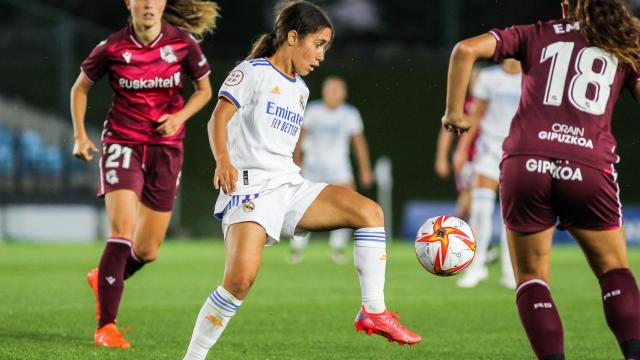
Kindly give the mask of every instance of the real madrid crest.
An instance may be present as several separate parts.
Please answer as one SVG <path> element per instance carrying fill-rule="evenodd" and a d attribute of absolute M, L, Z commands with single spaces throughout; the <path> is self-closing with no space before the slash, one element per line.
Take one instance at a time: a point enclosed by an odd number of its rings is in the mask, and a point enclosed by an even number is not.
<path fill-rule="evenodd" d="M 247 200 L 247 201 L 243 203 L 242 208 L 244 212 L 250 212 L 254 210 L 255 208 L 255 203 L 251 200 Z"/>
<path fill-rule="evenodd" d="M 305 109 L 305 105 L 304 96 L 302 95 L 300 95 L 300 105 L 302 110 L 304 111 Z"/>

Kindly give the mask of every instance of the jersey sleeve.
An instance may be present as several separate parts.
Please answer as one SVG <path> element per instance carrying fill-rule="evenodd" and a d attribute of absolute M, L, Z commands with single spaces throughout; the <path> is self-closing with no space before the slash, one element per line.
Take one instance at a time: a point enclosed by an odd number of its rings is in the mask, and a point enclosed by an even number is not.
<path fill-rule="evenodd" d="M 364 128 L 362 118 L 360 113 L 357 108 L 353 107 L 351 108 L 351 112 L 350 133 L 352 135 L 362 133 Z"/>
<path fill-rule="evenodd" d="M 81 66 L 81 70 L 90 81 L 95 82 L 99 81 L 104 75 L 108 70 L 108 58 L 106 53 L 107 45 L 107 40 L 104 40 L 95 47 L 87 58 L 82 62 Z"/>
<path fill-rule="evenodd" d="M 196 40 L 190 36 L 188 38 L 189 47 L 188 45 L 188 51 L 183 63 L 183 66 L 188 76 L 193 80 L 199 80 L 210 74 L 211 70 L 208 62 L 202 51 L 200 46 Z"/>
<path fill-rule="evenodd" d="M 495 52 L 491 60 L 495 63 L 498 63 L 504 59 L 511 58 L 522 61 L 524 57 L 526 42 L 529 33 L 534 29 L 534 25 L 522 25 L 520 26 L 514 26 L 504 29 L 492 29 L 489 33 L 495 37 L 497 41 Z"/>
<path fill-rule="evenodd" d="M 244 61 L 234 68 L 228 75 L 224 81 L 217 96 L 225 98 L 230 101 L 239 109 L 250 102 L 255 90 L 255 85 L 256 81 L 255 76 L 255 72 L 250 63 L 246 61 Z"/>
<path fill-rule="evenodd" d="M 491 94 L 491 85 L 490 76 L 487 69 L 481 71 L 475 84 L 473 88 L 473 96 L 474 98 L 482 100 L 486 102 L 490 100 L 489 99 Z"/>

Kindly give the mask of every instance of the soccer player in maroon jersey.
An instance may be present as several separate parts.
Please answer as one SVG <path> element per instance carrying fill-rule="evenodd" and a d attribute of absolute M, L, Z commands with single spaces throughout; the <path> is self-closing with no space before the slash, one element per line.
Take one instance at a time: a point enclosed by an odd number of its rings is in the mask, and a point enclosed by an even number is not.
<path fill-rule="evenodd" d="M 208 102 L 212 93 L 209 79 L 210 67 L 194 36 L 201 37 L 214 30 L 219 8 L 216 3 L 196 0 L 124 0 L 131 15 L 131 23 L 97 45 L 81 66 L 81 71 L 71 91 L 71 111 L 74 127 L 75 145 L 72 153 L 81 160 L 90 161 L 97 149 L 85 132 L 84 121 L 87 105 L 87 95 L 93 84 L 107 73 L 114 92 L 113 102 L 106 119 L 101 139 L 103 147 L 100 162 L 99 196 L 104 196 L 110 227 L 108 239 L 98 268 L 89 272 L 88 279 L 96 300 L 98 326 L 94 339 L 95 345 L 116 348 L 130 348 L 129 344 L 118 330 L 115 321 L 124 286 L 124 281 L 149 262 L 154 260 L 163 241 L 169 224 L 178 186 L 183 157 L 184 123 Z M 195 91 L 186 103 L 181 95 L 187 75 L 194 83 Z"/>
<path fill-rule="evenodd" d="M 522 96 L 508 136 L 503 145 L 504 154 L 501 166 L 500 189 L 504 221 L 508 230 L 509 246 L 517 281 L 516 300 L 521 321 L 534 351 L 539 359 L 564 359 L 563 329 L 558 312 L 552 299 L 548 282 L 550 257 L 554 225 L 559 221 L 558 227 L 569 231 L 579 243 L 601 287 L 605 317 L 623 352 L 625 359 L 640 359 L 640 293 L 628 264 L 618 187 L 614 165 L 618 160 L 615 150 L 616 143 L 611 133 L 611 118 L 614 106 L 621 92 L 625 87 L 638 99 L 640 95 L 638 65 L 640 61 L 640 22 L 628 12 L 622 0 L 563 0 L 562 5 L 563 19 L 497 30 L 458 43 L 452 52 L 449 70 L 446 112 L 442 119 L 443 126 L 450 131 L 464 132 L 471 126 L 462 113 L 465 89 L 473 63 L 479 58 L 492 59 L 495 63 L 507 57 L 521 60 L 523 68 Z"/>

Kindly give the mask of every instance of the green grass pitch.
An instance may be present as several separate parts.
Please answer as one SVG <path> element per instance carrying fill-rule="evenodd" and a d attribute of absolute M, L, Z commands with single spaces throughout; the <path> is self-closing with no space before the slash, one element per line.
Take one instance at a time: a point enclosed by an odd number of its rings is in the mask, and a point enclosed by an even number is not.
<path fill-rule="evenodd" d="M 411 244 L 397 243 L 390 246 L 387 272 L 386 301 L 390 309 L 396 309 L 405 325 L 423 336 L 424 342 L 413 348 L 389 343 L 384 338 L 356 333 L 352 322 L 358 309 L 360 296 L 357 276 L 352 265 L 335 265 L 329 261 L 327 242 L 313 241 L 302 264 L 290 265 L 285 262 L 287 246 L 267 248 L 259 276 L 247 300 L 208 357 L 218 359 L 535 359 L 518 319 L 513 292 L 498 285 L 499 265 L 491 266 L 491 278 L 474 289 L 457 289 L 454 278 L 438 278 L 423 271 L 417 262 Z M 220 241 L 169 241 L 162 250 L 160 258 L 127 282 L 118 320 L 121 329 L 131 324 L 132 330 L 127 336 L 134 346 L 129 350 L 113 350 L 93 347 L 92 340 L 95 323 L 93 299 L 85 279 L 86 271 L 98 263 L 102 245 L 45 246 L 41 245 L 0 244 L 0 359 L 181 359 L 189 341 L 195 317 L 203 301 L 221 279 L 223 268 L 223 247 Z M 551 286 L 564 324 L 566 353 L 569 359 L 620 359 L 621 355 L 604 319 L 597 284 L 577 247 L 554 247 Z M 639 270 L 640 250 L 631 248 L 629 256 L 637 275 Z"/>

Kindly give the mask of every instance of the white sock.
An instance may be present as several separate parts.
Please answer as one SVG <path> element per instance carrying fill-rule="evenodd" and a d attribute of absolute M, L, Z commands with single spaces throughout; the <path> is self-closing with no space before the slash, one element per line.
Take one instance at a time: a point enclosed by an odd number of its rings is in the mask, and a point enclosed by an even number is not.
<path fill-rule="evenodd" d="M 290 245 L 291 249 L 297 252 L 301 252 L 302 251 L 307 247 L 309 239 L 311 235 L 311 233 L 306 234 L 308 235 L 302 236 L 293 236 L 290 241 Z"/>
<path fill-rule="evenodd" d="M 503 223 L 501 234 L 501 253 L 502 273 L 502 277 L 506 279 L 510 279 L 514 278 L 514 274 L 511 260 L 509 251 L 505 225 Z"/>
<path fill-rule="evenodd" d="M 354 253 L 354 262 L 359 275 L 362 295 L 362 303 L 368 313 L 380 313 L 385 310 L 384 297 L 385 270 L 386 268 L 386 239 L 384 227 L 374 227 L 355 230 Z"/>
<path fill-rule="evenodd" d="M 496 193 L 493 190 L 485 188 L 472 189 L 471 196 L 470 225 L 476 237 L 476 255 L 472 265 L 469 270 L 478 271 L 486 266 L 485 264 L 488 250 L 491 239 L 492 229 L 492 219 L 495 206 Z"/>
<path fill-rule="evenodd" d="M 351 229 L 339 229 L 330 232 L 329 242 L 331 250 L 338 251 L 343 251 L 346 247 L 348 243 L 349 239 L 351 235 Z"/>
<path fill-rule="evenodd" d="M 183 360 L 201 360 L 205 359 L 210 348 L 215 344 L 230 320 L 243 302 L 235 298 L 235 297 L 221 286 L 218 286 L 216 290 L 207 298 L 198 315 L 189 346 L 186 354 Z"/>

